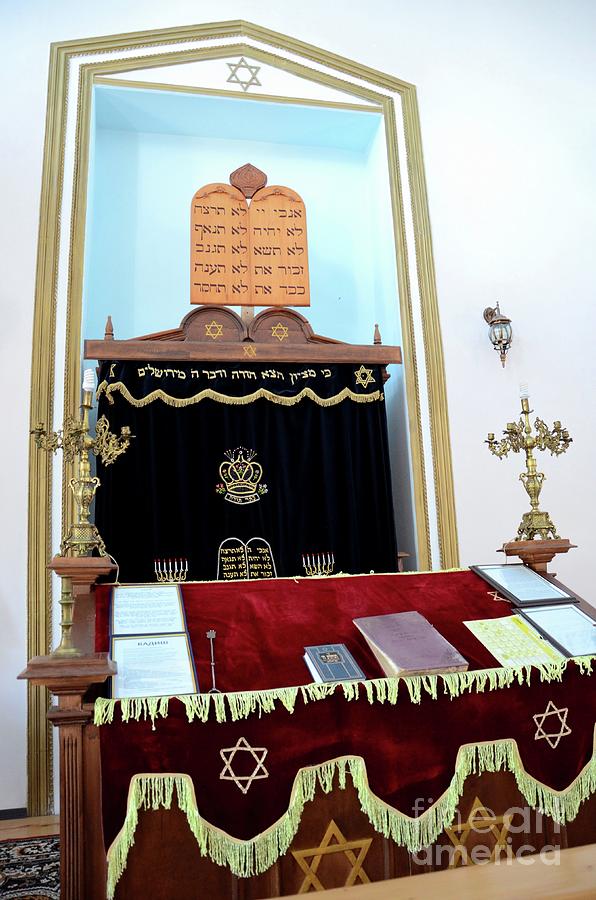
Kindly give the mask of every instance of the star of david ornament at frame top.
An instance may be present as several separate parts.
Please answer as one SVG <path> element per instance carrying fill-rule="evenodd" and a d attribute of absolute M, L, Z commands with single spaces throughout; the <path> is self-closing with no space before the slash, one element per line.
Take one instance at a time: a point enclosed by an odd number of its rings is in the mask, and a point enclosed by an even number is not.
<path fill-rule="evenodd" d="M 571 729 L 567 724 L 568 708 L 557 709 L 553 702 L 550 700 L 544 713 L 534 715 L 533 719 L 537 727 L 537 729 L 534 739 L 537 740 L 546 739 L 550 747 L 555 750 L 563 736 L 571 735 Z"/>
<path fill-rule="evenodd" d="M 248 743 L 244 737 L 240 737 L 234 747 L 221 749 L 220 752 L 221 757 L 225 764 L 223 769 L 219 776 L 221 780 L 232 780 L 245 795 L 251 786 L 253 781 L 268 778 L 269 774 L 263 763 L 268 752 L 267 748 L 252 748 Z M 247 775 L 236 774 L 231 766 L 237 753 L 247 753 L 251 755 L 255 764 L 252 772 Z"/>
<path fill-rule="evenodd" d="M 223 336 L 223 326 L 215 320 L 212 320 L 210 323 L 205 325 L 205 335 L 215 340 L 218 338 Z"/>
<path fill-rule="evenodd" d="M 281 322 L 278 322 L 277 324 L 271 327 L 271 331 L 272 337 L 277 337 L 280 342 L 282 342 L 287 339 L 289 334 L 288 327 Z"/>
<path fill-rule="evenodd" d="M 362 866 L 372 842 L 372 838 L 366 838 L 352 841 L 348 841 L 332 818 L 318 847 L 292 852 L 293 857 L 306 875 L 297 893 L 301 894 L 309 892 L 311 887 L 316 891 L 322 891 L 327 890 L 317 875 L 322 857 L 343 852 L 351 867 L 343 886 L 353 886 L 358 879 L 361 883 L 371 883 Z M 310 857 L 311 861 L 307 862 Z"/>
<path fill-rule="evenodd" d="M 487 810 L 477 796 L 474 800 L 467 820 L 457 825 L 452 825 L 445 828 L 445 832 L 456 849 L 449 861 L 449 868 L 456 867 L 461 859 L 464 865 L 468 865 L 467 841 L 471 831 L 482 834 L 492 834 L 495 839 L 495 843 L 490 856 L 490 862 L 495 862 L 500 856 L 502 850 L 507 851 L 507 839 L 513 816 L 506 813 L 501 816 L 497 816 Z M 475 864 L 472 857 L 471 862 Z"/>
<path fill-rule="evenodd" d="M 261 82 L 256 78 L 261 67 L 254 65 L 250 65 L 243 56 L 237 63 L 226 63 L 230 71 L 230 75 L 227 79 L 228 83 L 239 84 L 245 93 L 251 86 L 261 86 Z M 248 77 L 240 78 L 238 74 L 240 71 L 248 73 Z"/>
<path fill-rule="evenodd" d="M 375 382 L 375 379 L 372 374 L 372 369 L 368 369 L 361 365 L 360 369 L 356 370 L 354 374 L 356 378 L 356 384 L 360 385 L 366 389 L 371 383 Z"/>

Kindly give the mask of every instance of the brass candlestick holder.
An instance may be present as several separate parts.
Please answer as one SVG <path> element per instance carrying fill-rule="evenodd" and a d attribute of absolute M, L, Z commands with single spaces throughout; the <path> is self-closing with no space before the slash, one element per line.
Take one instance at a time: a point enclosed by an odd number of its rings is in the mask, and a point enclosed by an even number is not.
<path fill-rule="evenodd" d="M 78 460 L 77 475 L 68 482 L 77 508 L 76 522 L 72 523 L 63 537 L 60 548 L 61 555 L 80 557 L 91 555 L 95 549 L 102 556 L 108 556 L 105 544 L 94 524 L 90 522 L 90 507 L 100 483 L 100 478 L 91 476 L 89 453 L 100 457 L 104 465 L 110 465 L 127 449 L 133 436 L 127 426 L 122 427 L 120 437 L 110 432 L 107 418 L 103 416 L 97 421 L 94 438 L 89 435 L 89 412 L 92 407 L 92 395 L 94 388 L 94 370 L 87 369 L 84 376 L 80 419 L 66 418 L 62 429 L 55 431 L 47 431 L 43 423 L 38 424 L 31 432 L 39 449 L 54 453 L 61 449 L 67 462 Z"/>
<path fill-rule="evenodd" d="M 82 655 L 81 651 L 74 646 L 72 639 L 74 600 L 71 578 L 63 576 L 61 579 L 61 595 L 60 599 L 61 615 L 60 625 L 61 633 L 61 638 L 59 646 L 52 652 L 51 656 L 64 658 L 75 657 L 79 657 Z"/>
<path fill-rule="evenodd" d="M 518 422 L 509 422 L 500 440 L 495 439 L 494 433 L 488 433 L 487 443 L 490 451 L 501 460 L 511 452 L 525 452 L 526 462 L 526 471 L 519 476 L 530 499 L 531 511 L 524 513 L 517 532 L 516 541 L 532 541 L 537 537 L 543 540 L 560 540 L 555 527 L 548 513 L 539 509 L 539 497 L 545 477 L 544 473 L 538 472 L 533 450 L 549 450 L 551 454 L 558 456 L 567 450 L 572 440 L 568 432 L 559 421 L 555 421 L 552 430 L 538 417 L 534 422 L 534 434 L 530 420 L 530 410 L 527 386 L 521 385 L 521 417 Z"/>

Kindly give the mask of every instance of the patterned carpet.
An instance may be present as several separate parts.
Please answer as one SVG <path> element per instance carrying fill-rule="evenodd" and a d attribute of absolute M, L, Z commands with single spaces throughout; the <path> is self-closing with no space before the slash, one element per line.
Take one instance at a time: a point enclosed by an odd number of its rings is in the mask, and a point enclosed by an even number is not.
<path fill-rule="evenodd" d="M 5 900 L 59 900 L 60 892 L 59 861 L 59 837 L 53 836 L 34 838 L 5 840 L 0 842 L 0 899 Z"/>

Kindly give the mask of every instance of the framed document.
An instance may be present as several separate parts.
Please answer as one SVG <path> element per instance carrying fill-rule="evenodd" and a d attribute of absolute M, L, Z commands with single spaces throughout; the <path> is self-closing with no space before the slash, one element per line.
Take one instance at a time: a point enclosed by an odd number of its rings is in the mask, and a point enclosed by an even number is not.
<path fill-rule="evenodd" d="M 558 606 L 554 604 L 521 611 L 521 615 L 528 621 L 555 646 L 559 648 L 566 656 L 571 657 L 589 655 L 596 655 L 596 621 L 576 606 L 567 604 Z"/>
<path fill-rule="evenodd" d="M 112 678 L 112 696 L 116 698 L 178 695 L 198 692 L 197 678 L 187 633 L 129 636 L 113 636 L 111 658 L 117 663 L 118 671 Z"/>
<path fill-rule="evenodd" d="M 112 592 L 110 615 L 110 637 L 111 657 L 117 664 L 118 670 L 111 680 L 112 697 L 116 698 L 178 695 L 198 692 L 197 676 L 185 616 L 182 592 L 179 584 L 134 585 L 116 585 Z"/>
<path fill-rule="evenodd" d="M 111 635 L 125 635 L 156 634 L 168 632 L 182 632 L 186 630 L 185 618 L 181 592 L 179 584 L 133 585 L 117 585 L 112 590 L 110 628 Z"/>
<path fill-rule="evenodd" d="M 554 585 L 533 570 L 523 564 L 498 564 L 494 565 L 474 565 L 469 568 L 485 580 L 507 599 L 517 606 L 522 607 L 559 603 L 579 603 L 578 599 L 573 595 Z"/>

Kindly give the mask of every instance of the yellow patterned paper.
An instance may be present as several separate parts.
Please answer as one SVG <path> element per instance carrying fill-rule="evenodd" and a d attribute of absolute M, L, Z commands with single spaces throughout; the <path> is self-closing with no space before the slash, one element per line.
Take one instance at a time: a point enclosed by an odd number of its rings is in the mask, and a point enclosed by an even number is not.
<path fill-rule="evenodd" d="M 566 658 L 554 648 L 520 616 L 515 615 L 504 618 L 479 620 L 463 622 L 475 636 L 503 666 L 542 665 L 561 662 Z"/>

